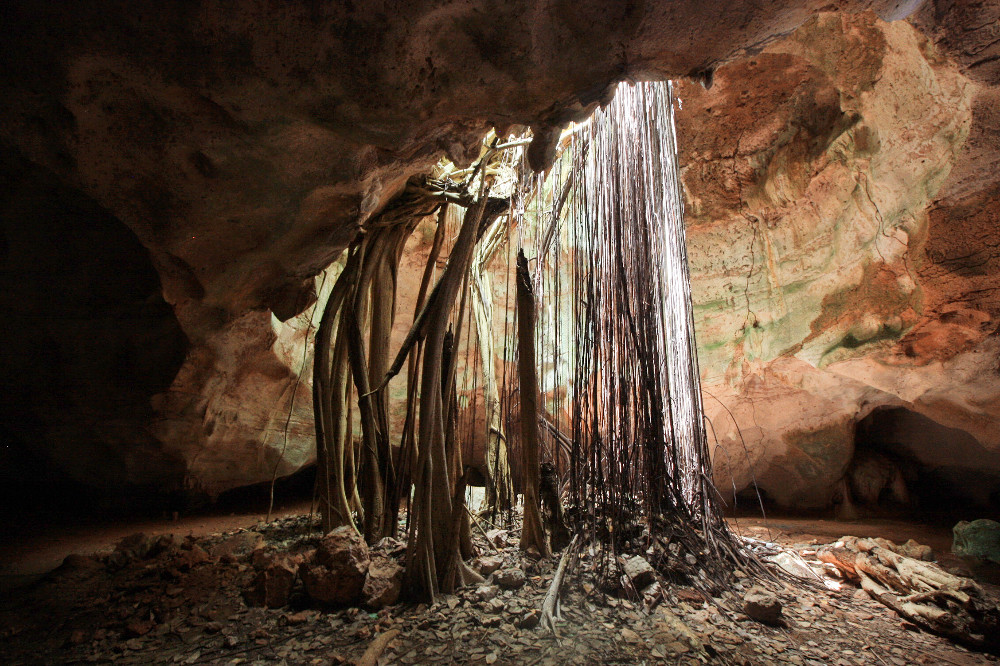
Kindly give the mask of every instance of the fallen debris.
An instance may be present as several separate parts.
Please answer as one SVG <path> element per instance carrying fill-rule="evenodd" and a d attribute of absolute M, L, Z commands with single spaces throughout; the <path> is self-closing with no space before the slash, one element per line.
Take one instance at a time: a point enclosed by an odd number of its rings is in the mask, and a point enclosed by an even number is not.
<path fill-rule="evenodd" d="M 519 568 L 510 568 L 496 572 L 493 577 L 495 583 L 502 588 L 506 590 L 515 590 L 521 588 L 525 583 L 525 575 L 523 570 Z"/>
<path fill-rule="evenodd" d="M 377 556 L 371 561 L 362 591 L 362 600 L 365 607 L 376 610 L 395 604 L 399 598 L 402 587 L 403 573 L 403 567 L 391 558 L 383 556 Z"/>
<path fill-rule="evenodd" d="M 579 541 L 579 535 L 572 538 L 562 555 L 557 569 L 542 604 L 540 620 L 543 628 L 550 630 L 553 635 L 557 635 L 555 620 L 561 619 L 560 606 L 560 598 L 562 586 L 568 569 L 568 563 L 576 556 L 576 548 Z"/>
<path fill-rule="evenodd" d="M 782 607 L 778 626 L 749 620 L 740 612 L 725 613 L 716 604 L 737 612 L 755 582 L 744 574 L 734 576 L 734 595 L 713 598 L 711 591 L 672 581 L 663 573 L 637 597 L 627 585 L 606 593 L 599 584 L 602 567 L 613 560 L 595 544 L 579 544 L 576 557 L 567 557 L 561 582 L 555 583 L 562 559 L 525 560 L 517 545 L 516 525 L 507 531 L 516 535 L 490 556 L 499 559 L 499 572 L 519 571 L 520 587 L 504 590 L 494 581 L 460 589 L 429 604 L 386 603 L 380 610 L 329 606 L 309 598 L 300 575 L 292 577 L 285 604 L 278 608 L 249 605 L 250 592 L 262 571 L 296 569 L 315 563 L 322 536 L 316 521 L 305 516 L 258 525 L 250 531 L 264 541 L 252 551 L 213 556 L 237 531 L 196 539 L 164 539 L 173 544 L 158 554 L 117 566 L 110 555 L 74 556 L 31 590 L 0 601 L 0 662 L 7 664 L 60 663 L 173 664 L 358 663 L 369 649 L 380 648 L 375 664 L 474 664 L 653 663 L 664 661 L 692 666 L 703 663 L 753 664 L 780 663 L 856 666 L 872 664 L 998 664 L 1000 660 L 986 654 L 969 652 L 940 636 L 918 631 L 865 594 L 855 600 L 852 587 L 839 591 L 814 586 L 768 588 Z M 381 557 L 399 562 L 405 555 L 405 543 L 385 539 L 369 549 L 368 576 L 388 565 Z M 559 591 L 558 641 L 542 625 L 543 609 L 554 582 Z M 817 574 L 835 565 L 815 561 L 816 545 L 797 549 L 775 539 L 768 546 L 774 553 L 796 551 Z M 486 552 L 483 536 L 477 533 L 474 545 Z M 637 553 L 651 562 L 657 554 Z M 252 544 L 254 535 L 236 540 Z M 635 555 L 623 553 L 622 565 Z"/>
<path fill-rule="evenodd" d="M 859 580 L 863 589 L 872 597 L 914 624 L 963 644 L 995 651 L 1000 650 L 1000 605 L 985 596 L 981 587 L 972 580 L 948 573 L 933 563 L 918 560 L 900 553 L 901 548 L 883 538 L 863 539 L 855 537 L 844 537 L 831 546 L 817 551 L 820 561 L 832 563 L 853 580 Z"/>
<path fill-rule="evenodd" d="M 392 639 L 396 637 L 399 633 L 399 629 L 392 629 L 381 634 L 376 638 L 358 661 L 356 666 L 376 666 L 379 658 L 383 653 Z"/>
<path fill-rule="evenodd" d="M 655 571 L 651 565 L 642 557 L 637 555 L 628 560 L 624 566 L 624 572 L 634 586 L 636 590 L 642 590 L 655 580 Z"/>
<path fill-rule="evenodd" d="M 357 602 L 360 598 L 365 582 L 370 563 L 368 548 L 361 536 L 351 527 L 345 526 L 336 529 L 327 534 L 319 543 L 312 563 L 302 567 L 301 574 L 307 592 L 312 599 L 324 603 L 336 605 L 349 605 Z"/>

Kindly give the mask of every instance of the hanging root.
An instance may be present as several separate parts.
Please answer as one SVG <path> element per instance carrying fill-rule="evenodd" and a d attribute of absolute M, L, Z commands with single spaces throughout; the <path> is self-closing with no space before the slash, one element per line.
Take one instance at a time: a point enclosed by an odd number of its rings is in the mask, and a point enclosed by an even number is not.
<path fill-rule="evenodd" d="M 576 553 L 579 542 L 579 535 L 575 535 L 563 553 L 554 576 L 542 603 L 540 623 L 543 628 L 551 631 L 553 635 L 558 635 L 556 630 L 555 621 L 561 619 L 560 606 L 561 589 L 569 568 L 568 564 L 571 560 L 575 560 Z"/>
<path fill-rule="evenodd" d="M 567 527 L 558 488 L 558 479 L 554 466 L 547 462 L 541 465 L 541 470 L 539 492 L 542 505 L 544 509 L 543 518 L 545 525 L 550 537 L 550 544 L 553 551 L 559 551 L 565 548 L 570 542 L 570 533 Z"/>

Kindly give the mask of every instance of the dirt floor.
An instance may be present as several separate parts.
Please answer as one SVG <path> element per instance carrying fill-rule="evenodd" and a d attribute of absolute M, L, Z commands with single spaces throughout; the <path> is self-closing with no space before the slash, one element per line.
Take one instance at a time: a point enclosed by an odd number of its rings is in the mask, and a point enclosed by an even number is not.
<path fill-rule="evenodd" d="M 491 532 L 493 546 L 477 533 L 477 547 L 485 555 L 502 560 L 502 571 L 523 570 L 523 584 L 498 588 L 496 573 L 482 586 L 463 589 L 433 605 L 398 603 L 378 611 L 317 606 L 296 586 L 287 607 L 273 609 L 248 606 L 246 595 L 256 574 L 254 554 L 234 548 L 243 543 L 278 551 L 318 540 L 315 521 L 291 506 L 274 522 L 263 524 L 260 515 L 220 516 L 52 531 L 3 545 L 0 556 L 9 585 L 0 602 L 0 662 L 7 664 L 67 663 L 318 664 L 355 663 L 377 637 L 396 631 L 378 663 L 591 664 L 605 663 L 752 664 L 993 664 L 1000 659 L 966 649 L 917 629 L 849 584 L 838 591 L 787 585 L 772 589 L 782 603 L 782 619 L 773 626 L 750 620 L 742 611 L 741 596 L 753 585 L 738 577 L 733 594 L 708 601 L 691 587 L 668 585 L 641 598 L 602 592 L 586 553 L 565 586 L 558 637 L 536 626 L 541 603 L 558 560 L 524 561 L 517 547 L 517 529 Z M 746 536 L 808 550 L 844 535 L 881 536 L 899 542 L 912 538 L 931 546 L 947 568 L 960 565 L 949 556 L 949 530 L 894 521 L 839 522 L 784 518 L 741 518 L 731 524 Z M 139 531 L 158 547 L 140 556 L 125 557 L 111 552 L 122 537 Z M 53 571 L 44 573 L 73 553 L 96 553 L 96 557 L 72 557 Z M 155 540 L 168 533 L 183 538 Z"/>
<path fill-rule="evenodd" d="M 172 518 L 102 522 L 33 525 L 30 521 L 21 521 L 7 541 L 0 543 L 0 591 L 32 581 L 59 566 L 67 555 L 78 553 L 90 554 L 111 552 L 116 544 L 124 537 L 139 532 L 152 536 L 173 535 L 203 537 L 211 534 L 253 527 L 266 519 L 263 512 L 207 514 Z M 308 501 L 298 501 L 282 506 L 273 513 L 272 520 L 308 513 L 310 506 Z"/>

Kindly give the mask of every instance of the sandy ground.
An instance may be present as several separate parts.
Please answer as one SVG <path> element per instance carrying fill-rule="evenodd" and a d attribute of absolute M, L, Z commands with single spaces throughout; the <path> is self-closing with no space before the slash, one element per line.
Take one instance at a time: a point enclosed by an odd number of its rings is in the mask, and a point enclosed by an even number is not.
<path fill-rule="evenodd" d="M 249 513 L 181 516 L 176 520 L 135 520 L 69 525 L 29 525 L 16 528 L 0 545 L 0 589 L 13 587 L 23 582 L 28 582 L 60 565 L 67 555 L 75 553 L 87 554 L 109 552 L 123 537 L 139 532 L 152 536 L 167 534 L 202 537 L 213 533 L 254 526 L 266 518 L 262 512 Z M 310 512 L 309 501 L 300 501 L 283 506 L 274 512 L 273 518 L 281 518 Z"/>
<path fill-rule="evenodd" d="M 56 568 L 68 554 L 109 552 L 121 538 L 140 531 L 151 536 L 166 534 L 190 535 L 200 537 L 219 532 L 254 526 L 265 519 L 263 512 L 212 515 L 180 516 L 177 520 L 147 520 L 81 524 L 65 526 L 44 525 L 22 528 L 0 545 L 0 577 L 9 583 L 35 577 Z M 806 543 L 826 543 L 845 535 L 882 537 L 898 542 L 914 539 L 931 547 L 945 566 L 958 564 L 958 560 L 950 556 L 951 532 L 949 528 L 894 520 L 864 520 L 848 522 L 810 518 L 777 516 L 765 519 L 749 517 L 732 518 L 728 521 L 740 534 L 787 544 Z M 280 518 L 309 512 L 310 505 L 306 500 L 286 505 L 275 511 L 273 518 Z M 469 505 L 475 506 L 478 498 L 474 497 Z"/>

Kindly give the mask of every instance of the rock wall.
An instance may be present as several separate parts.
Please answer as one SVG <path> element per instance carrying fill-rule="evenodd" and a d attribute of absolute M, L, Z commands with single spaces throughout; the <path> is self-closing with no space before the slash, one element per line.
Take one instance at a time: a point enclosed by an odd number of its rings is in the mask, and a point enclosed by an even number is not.
<path fill-rule="evenodd" d="M 871 15 L 811 15 L 827 5 L 819 0 L 776 0 L 732 5 L 723 12 L 704 2 L 512 2 L 499 9 L 477 1 L 419 2 L 388 10 L 370 2 L 265 5 L 208 1 L 150 8 L 113 0 L 67 6 L 8 2 L 0 53 L 10 66 L 1 79 L 0 152 L 16 171 L 37 170 L 51 186 L 80 198 L 138 238 L 170 312 L 155 309 L 131 335 L 143 381 L 86 372 L 101 389 L 67 378 L 92 401 L 30 412 L 23 403 L 45 404 L 45 382 L 25 393 L 23 368 L 9 359 L 3 369 L 5 403 L 4 440 L 70 471 L 87 461 L 121 473 L 79 475 L 108 489 L 139 481 L 212 493 L 294 471 L 312 460 L 309 339 L 317 300 L 337 271 L 324 272 L 364 221 L 443 152 L 460 165 L 470 160 L 487 126 L 530 125 L 540 140 L 532 159 L 543 160 L 561 124 L 586 115 L 621 77 L 696 75 L 715 82 L 710 90 L 686 86 L 680 125 L 707 388 L 733 412 L 766 486 L 784 504 L 824 504 L 830 481 L 849 456 L 852 424 L 876 406 L 904 404 L 944 424 L 987 434 L 997 407 L 985 366 L 994 358 L 995 246 L 989 235 L 1000 199 L 996 176 L 998 132 L 995 44 L 988 7 L 929 3 L 907 23 L 882 24 Z M 5 312 L 33 295 L 20 287 L 33 268 L 12 261 L 18 232 L 6 232 L 0 265 L 11 286 Z M 133 276 L 121 254 L 93 248 L 83 261 L 112 283 L 152 285 Z M 711 415 L 740 487 L 749 481 L 734 432 L 717 406 Z M 902 19 L 916 6 L 891 0 L 853 0 L 837 5 L 844 13 L 872 8 L 885 18 Z M 37 337 L 15 336 L 6 358 L 30 354 Z M 37 222 L 21 208 L 9 207 L 5 224 L 27 227 Z M 55 240 L 32 240 L 23 256 L 42 256 Z M 127 405 L 127 428 L 106 428 L 123 414 L 108 405 Z M 87 350 L 68 340 L 67 356 L 85 358 Z M 88 223 L 63 215 L 70 231 Z M 789 468 L 799 482 L 778 482 Z M 23 196 L 47 197 L 18 185 Z"/>
<path fill-rule="evenodd" d="M 51 172 L 6 153 L 0 159 L 0 305 L 3 313 L 3 333 L 0 351 L 0 495 L 7 506 L 45 492 L 59 494 L 65 486 L 119 488 L 138 494 L 179 486 L 186 464 L 148 430 L 156 415 L 150 400 L 171 385 L 190 345 L 171 307 L 162 298 L 161 282 L 147 252 L 128 228 L 93 200 L 61 183 Z"/>
<path fill-rule="evenodd" d="M 752 58 L 720 68 L 710 91 L 683 85 L 679 128 L 688 204 L 689 242 L 707 408 L 719 445 L 714 455 L 717 485 L 731 494 L 756 483 L 776 504 L 804 510 L 828 505 L 853 453 L 855 424 L 874 410 L 902 406 L 943 427 L 957 429 L 979 444 L 979 455 L 957 466 L 987 472 L 987 482 L 1000 486 L 998 357 L 995 252 L 996 133 L 982 99 L 993 97 L 941 48 L 907 23 L 886 24 L 869 16 L 821 15 Z M 936 456 L 925 446 L 916 456 L 926 465 L 939 466 L 941 456 L 965 457 L 948 437 L 940 437 Z"/>

